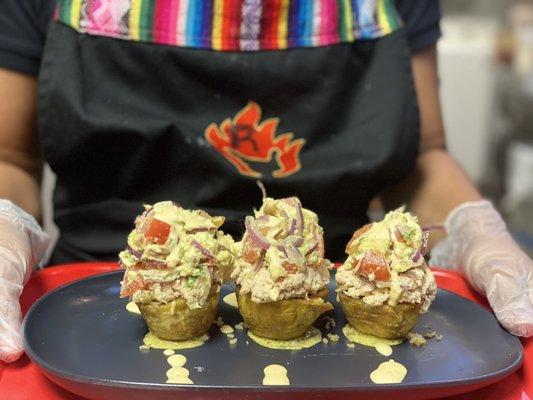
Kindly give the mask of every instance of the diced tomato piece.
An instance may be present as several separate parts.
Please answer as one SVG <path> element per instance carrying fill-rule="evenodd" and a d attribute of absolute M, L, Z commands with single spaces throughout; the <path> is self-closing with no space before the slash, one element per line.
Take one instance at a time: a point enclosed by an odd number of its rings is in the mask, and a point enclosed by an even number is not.
<path fill-rule="evenodd" d="M 294 274 L 298 272 L 299 270 L 297 265 L 293 263 L 291 263 L 287 261 L 283 261 L 282 263 L 282 267 L 290 274 Z"/>
<path fill-rule="evenodd" d="M 133 269 L 139 269 L 144 270 L 151 269 L 160 270 L 164 270 L 168 269 L 168 265 L 166 263 L 157 261 L 144 261 L 136 263 Z"/>
<path fill-rule="evenodd" d="M 243 251 L 243 260 L 249 263 L 253 263 L 256 262 L 259 258 L 261 254 L 261 249 L 254 245 L 252 241 L 248 239 L 246 239 L 244 244 Z"/>
<path fill-rule="evenodd" d="M 150 222 L 144 234 L 145 238 L 146 238 L 157 244 L 164 244 L 167 240 L 170 233 L 171 226 L 165 222 L 159 220 L 154 218 Z"/>
<path fill-rule="evenodd" d="M 401 243 L 407 243 L 409 238 L 409 236 L 405 237 L 406 230 L 408 230 L 409 229 L 402 225 L 400 225 L 395 228 L 394 233 L 396 240 Z M 409 234 L 409 232 L 406 233 Z"/>
<path fill-rule="evenodd" d="M 125 283 L 125 285 L 122 289 L 120 293 L 121 298 L 125 297 L 129 297 L 133 295 L 136 291 L 142 290 L 148 287 L 149 283 L 149 282 L 145 281 L 141 275 L 137 275 L 137 276 L 133 281 Z"/>
<path fill-rule="evenodd" d="M 359 261 L 356 272 L 361 275 L 368 278 L 372 274 L 374 274 L 375 280 L 384 281 L 390 280 L 390 269 L 387 262 L 385 258 L 382 254 L 377 251 L 373 250 L 369 250 L 364 254 L 363 258 Z"/>
<path fill-rule="evenodd" d="M 402 233 L 399 228 L 400 227 L 396 227 L 395 231 L 394 232 L 396 240 L 401 243 L 405 243 L 406 241 Z"/>
<path fill-rule="evenodd" d="M 373 223 L 368 223 L 370 224 L 365 225 L 354 232 L 353 236 L 352 237 L 348 243 L 346 247 L 346 253 L 350 254 L 354 252 L 355 251 L 355 247 L 357 244 L 357 240 L 366 232 L 372 227 Z"/>

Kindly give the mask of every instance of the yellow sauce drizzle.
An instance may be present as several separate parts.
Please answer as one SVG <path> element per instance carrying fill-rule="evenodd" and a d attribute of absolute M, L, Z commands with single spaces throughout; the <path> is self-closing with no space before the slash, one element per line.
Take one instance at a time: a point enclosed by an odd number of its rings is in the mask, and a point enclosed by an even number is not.
<path fill-rule="evenodd" d="M 236 293 L 234 292 L 232 293 L 230 293 L 223 297 L 223 301 L 227 304 L 233 307 L 238 308 L 237 298 L 236 297 Z"/>
<path fill-rule="evenodd" d="M 127 303 L 126 307 L 127 311 L 132 312 L 130 313 L 140 314 L 140 311 L 137 305 L 137 304 L 132 301 L 131 301 Z"/>
<path fill-rule="evenodd" d="M 391 346 L 387 344 L 381 343 L 379 343 L 374 346 L 377 352 L 385 356 L 390 356 L 393 352 L 393 350 Z"/>
<path fill-rule="evenodd" d="M 180 354 L 174 354 L 167 358 L 167 362 L 172 366 L 170 367 L 183 367 L 183 365 L 185 365 L 187 359 L 186 358 L 186 357 Z"/>
<path fill-rule="evenodd" d="M 281 340 L 269 339 L 257 336 L 250 331 L 248 331 L 248 336 L 258 344 L 264 347 L 281 350 L 298 350 L 311 347 L 321 342 L 322 340 L 322 336 L 320 330 L 313 327 L 306 334 L 299 338 L 288 340 Z"/>
<path fill-rule="evenodd" d="M 275 364 L 271 364 L 264 368 L 264 372 L 263 385 L 290 385 L 289 379 L 287 375 L 287 369 L 280 365 Z"/>
<path fill-rule="evenodd" d="M 370 374 L 370 378 L 374 383 L 379 384 L 386 384 L 401 383 L 404 379 L 407 373 L 407 369 L 402 364 L 398 363 L 391 359 L 387 361 L 380 364 L 377 369 Z"/>
<path fill-rule="evenodd" d="M 195 383 L 189 378 L 189 370 L 183 367 L 172 367 L 167 371 L 166 376 L 167 374 L 167 379 L 166 383 L 187 384 L 191 384 Z"/>
<path fill-rule="evenodd" d="M 176 353 L 175 352 L 175 351 L 171 349 L 165 349 L 163 353 L 166 356 L 170 356 Z"/>
<path fill-rule="evenodd" d="M 166 383 L 187 384 L 192 384 L 193 382 L 189 377 L 189 370 L 186 368 L 184 366 L 187 360 L 186 357 L 180 354 L 173 354 L 167 358 L 167 362 L 169 363 L 171 367 L 166 373 L 167 379 Z"/>
<path fill-rule="evenodd" d="M 379 345 L 381 349 L 383 349 L 382 345 L 386 345 L 391 346 L 397 345 L 403 342 L 403 339 L 389 339 L 379 338 L 372 335 L 364 334 L 358 331 L 350 325 L 346 324 L 342 330 L 347 339 L 352 342 L 371 347 L 375 347 Z"/>
<path fill-rule="evenodd" d="M 151 332 L 148 332 L 143 339 L 143 344 L 149 348 L 162 349 L 170 349 L 177 350 L 198 347 L 204 344 L 209 338 L 207 335 L 192 339 L 183 341 L 169 341 L 161 339 Z"/>

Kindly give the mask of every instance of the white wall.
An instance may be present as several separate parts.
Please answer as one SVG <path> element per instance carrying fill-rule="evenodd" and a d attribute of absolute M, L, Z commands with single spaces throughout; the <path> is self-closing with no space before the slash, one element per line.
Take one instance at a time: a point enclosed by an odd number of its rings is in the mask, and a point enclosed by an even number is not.
<path fill-rule="evenodd" d="M 443 17 L 442 24 L 443 36 L 438 45 L 439 68 L 441 100 L 448 148 L 450 152 L 460 163 L 474 182 L 480 183 L 486 168 L 494 110 L 495 82 L 494 55 L 494 44 L 498 26 L 496 20 L 490 18 L 460 17 Z"/>

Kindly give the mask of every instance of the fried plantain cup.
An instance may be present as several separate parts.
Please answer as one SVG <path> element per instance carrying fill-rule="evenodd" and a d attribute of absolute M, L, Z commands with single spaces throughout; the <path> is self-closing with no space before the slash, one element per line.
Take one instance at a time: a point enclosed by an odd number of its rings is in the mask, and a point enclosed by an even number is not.
<path fill-rule="evenodd" d="M 180 341 L 192 339 L 201 336 L 207 332 L 216 317 L 218 306 L 220 287 L 214 284 L 211 288 L 210 292 L 203 307 L 198 309 L 189 309 L 186 302 L 183 298 L 176 299 L 166 304 L 153 302 L 151 303 L 138 303 L 141 314 L 151 331 L 157 336 L 162 339 L 173 341 Z"/>
<path fill-rule="evenodd" d="M 377 337 L 389 339 L 404 338 L 409 331 L 413 328 L 417 321 L 420 313 L 421 304 L 401 303 L 393 306 L 386 304 L 378 306 L 371 306 L 367 304 L 361 299 L 355 299 L 344 294 L 340 293 L 339 297 L 340 303 L 344 311 L 345 315 L 351 326 L 362 333 L 372 335 Z"/>
<path fill-rule="evenodd" d="M 255 335 L 270 339 L 283 340 L 288 340 L 297 338 L 302 336 L 310 329 L 317 318 L 323 313 L 333 309 L 332 304 L 326 301 L 328 291 L 325 287 L 314 296 L 307 299 L 285 299 L 272 302 L 259 303 L 252 301 L 250 293 L 244 294 L 240 293 L 240 286 L 237 289 L 237 298 L 239 309 L 245 323 L 248 327 Z"/>

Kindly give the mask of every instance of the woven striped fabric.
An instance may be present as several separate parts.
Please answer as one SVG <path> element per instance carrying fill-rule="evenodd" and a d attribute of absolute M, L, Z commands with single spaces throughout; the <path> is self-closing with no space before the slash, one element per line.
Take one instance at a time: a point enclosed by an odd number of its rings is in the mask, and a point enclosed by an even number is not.
<path fill-rule="evenodd" d="M 372 39 L 386 35 L 398 29 L 401 23 L 392 0 L 61 0 L 56 11 L 56 19 L 82 33 L 111 37 L 134 41 L 142 41 L 168 45 L 228 51 L 250 51 L 322 46 L 362 39 Z"/>

